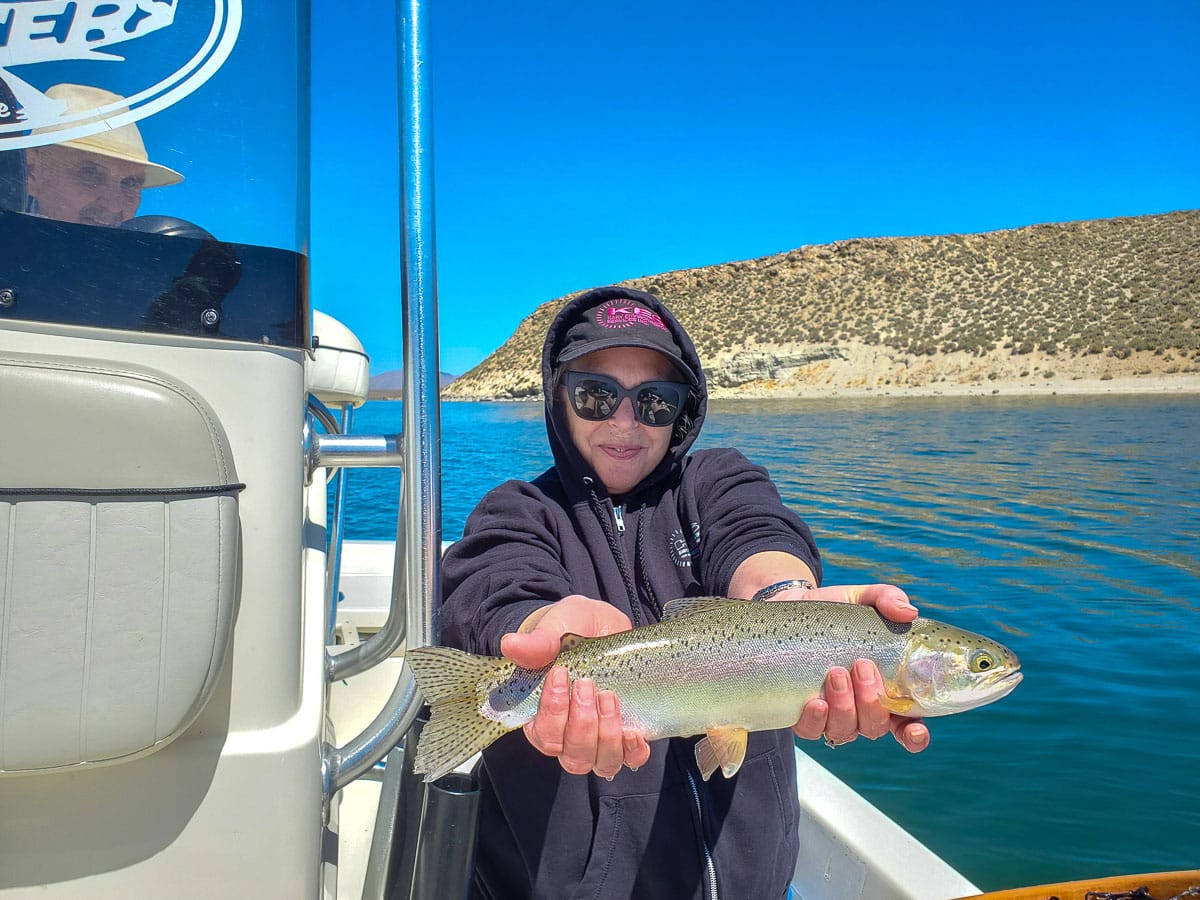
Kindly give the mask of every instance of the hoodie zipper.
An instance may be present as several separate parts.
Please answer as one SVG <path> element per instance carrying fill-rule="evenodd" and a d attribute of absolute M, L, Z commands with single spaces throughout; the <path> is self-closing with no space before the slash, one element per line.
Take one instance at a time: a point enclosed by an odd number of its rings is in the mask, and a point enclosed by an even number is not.
<path fill-rule="evenodd" d="M 628 570 L 617 534 L 611 524 L 603 504 L 595 490 L 591 476 L 585 476 L 582 481 L 588 489 L 592 508 L 600 523 L 619 570 L 629 598 L 632 623 L 635 627 L 644 624 L 640 608 L 640 602 L 633 579 Z M 623 533 L 623 519 L 616 512 L 616 504 L 609 504 L 614 511 L 614 519 L 619 521 Z"/>
<path fill-rule="evenodd" d="M 624 534 L 625 530 L 625 526 L 623 518 L 623 505 L 615 504 L 613 508 L 614 518 L 618 533 Z"/>
<path fill-rule="evenodd" d="M 709 900 L 718 900 L 717 882 L 714 862 L 704 834 L 703 814 L 699 791 L 691 771 L 687 769 L 686 774 L 696 808 L 698 819 L 700 840 L 703 849 L 705 870 L 709 891 Z"/>

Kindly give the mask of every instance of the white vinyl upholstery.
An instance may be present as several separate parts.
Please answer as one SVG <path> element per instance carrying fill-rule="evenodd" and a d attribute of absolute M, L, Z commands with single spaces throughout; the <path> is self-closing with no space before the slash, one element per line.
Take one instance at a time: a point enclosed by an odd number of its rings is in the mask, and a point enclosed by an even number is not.
<path fill-rule="evenodd" d="M 239 545 L 238 484 L 227 439 L 208 406 L 185 385 L 146 368 L 32 356 L 0 357 L 0 774 L 43 772 L 133 758 L 162 747 L 196 719 L 215 683 L 229 645 L 238 586 Z"/>

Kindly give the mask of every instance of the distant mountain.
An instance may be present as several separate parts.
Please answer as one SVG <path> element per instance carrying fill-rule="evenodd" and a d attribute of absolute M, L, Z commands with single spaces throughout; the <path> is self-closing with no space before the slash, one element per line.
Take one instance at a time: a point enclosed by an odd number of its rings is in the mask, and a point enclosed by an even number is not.
<path fill-rule="evenodd" d="M 772 256 L 631 279 L 622 284 L 650 291 L 664 300 L 689 331 L 704 363 L 712 396 L 763 396 L 846 389 L 924 388 L 933 385 L 1140 377 L 1200 372 L 1200 209 L 1155 215 L 1035 225 L 991 233 L 889 238 L 860 238 L 803 247 Z M 505 344 L 446 390 L 446 399 L 534 399 L 541 394 L 540 353 L 548 325 L 568 297 L 548 301 L 531 312 Z"/>
<path fill-rule="evenodd" d="M 375 399 L 396 399 L 402 395 L 403 383 L 403 369 L 385 371 L 370 377 L 368 397 Z M 439 388 L 444 388 L 456 379 L 456 375 L 444 372 L 439 372 Z"/>

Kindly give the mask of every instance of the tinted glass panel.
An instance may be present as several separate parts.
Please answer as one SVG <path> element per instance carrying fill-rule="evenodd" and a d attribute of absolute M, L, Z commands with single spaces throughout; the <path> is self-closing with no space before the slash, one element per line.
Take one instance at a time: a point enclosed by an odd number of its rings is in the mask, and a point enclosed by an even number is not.
<path fill-rule="evenodd" d="M 62 0 L 9 0 L 0 13 L 0 211 L 0 292 L 0 323 L 17 318 L 305 345 L 308 333 L 303 255 L 308 245 L 307 12 L 304 3 L 231 0 L 106 0 L 102 3 L 67 3 Z"/>
<path fill-rule="evenodd" d="M 307 315 L 302 304 L 305 267 L 304 256 L 287 251 L 192 237 L 145 233 L 125 227 L 107 228 L 66 223 L 14 212 L 0 212 L 0 322 L 18 319 L 163 333 L 200 335 L 291 346 L 307 346 Z"/>

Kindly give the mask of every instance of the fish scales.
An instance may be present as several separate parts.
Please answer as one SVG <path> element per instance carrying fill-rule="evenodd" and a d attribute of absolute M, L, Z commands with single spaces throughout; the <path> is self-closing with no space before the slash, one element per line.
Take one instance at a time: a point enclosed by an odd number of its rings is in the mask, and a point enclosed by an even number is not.
<path fill-rule="evenodd" d="M 596 639 L 567 635 L 555 664 L 565 666 L 572 679 L 587 678 L 619 697 L 624 727 L 648 739 L 707 734 L 696 746 L 697 765 L 705 779 L 718 767 L 730 778 L 742 763 L 747 732 L 787 727 L 797 721 L 804 703 L 822 693 L 824 678 L 832 666 L 850 667 L 859 657 L 876 661 L 887 689 L 879 701 L 892 712 L 915 716 L 950 714 L 988 703 L 1010 692 L 1022 678 L 1016 654 L 991 639 L 925 618 L 901 624 L 885 620 L 871 607 L 816 601 L 755 603 L 724 598 L 686 598 L 668 603 L 661 622 Z M 431 780 L 460 764 L 503 734 L 528 722 L 536 713 L 546 670 L 527 671 L 504 659 L 475 656 L 447 648 L 414 648 L 406 654 L 419 686 L 432 707 L 418 747 L 414 768 Z"/>
<path fill-rule="evenodd" d="M 649 740 L 670 735 L 684 736 L 703 733 L 715 722 L 752 731 L 791 726 L 806 702 L 821 693 L 826 672 L 833 666 L 849 667 L 858 657 L 875 659 L 885 678 L 893 677 L 906 641 L 906 630 L 892 630 L 872 609 L 841 604 L 811 603 L 714 604 L 692 615 L 671 618 L 642 629 L 644 640 L 631 644 L 626 633 L 586 641 L 560 655 L 558 661 L 573 677 L 594 679 L 598 689 L 610 689 L 620 697 L 624 725 L 638 729 Z M 537 699 L 531 696 L 530 710 L 536 710 Z"/>

